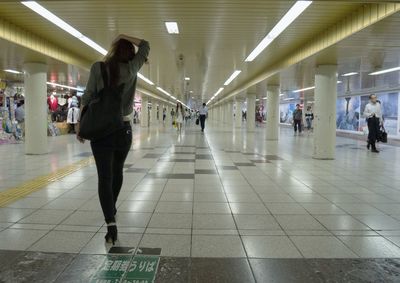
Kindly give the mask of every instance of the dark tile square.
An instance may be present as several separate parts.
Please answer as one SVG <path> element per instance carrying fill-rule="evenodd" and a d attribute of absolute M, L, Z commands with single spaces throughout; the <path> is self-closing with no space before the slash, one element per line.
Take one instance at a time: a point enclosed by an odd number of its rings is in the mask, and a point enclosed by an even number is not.
<path fill-rule="evenodd" d="M 166 179 L 168 178 L 168 174 L 162 173 L 149 173 L 144 177 L 147 179 Z"/>
<path fill-rule="evenodd" d="M 0 279 L 0 282 L 54 282 L 59 276 L 72 262 L 75 256 L 74 254 L 51 253 L 31 252 L 26 252 L 15 260 L 10 272 L 7 276 L 7 280 Z M 2 271 L 0 276 L 4 276 Z"/>
<path fill-rule="evenodd" d="M 136 253 L 136 255 L 159 255 L 157 256 L 161 255 L 161 248 L 153 248 L 139 247 Z"/>
<path fill-rule="evenodd" d="M 220 166 L 219 168 L 222 170 L 237 170 L 239 169 L 235 166 Z"/>
<path fill-rule="evenodd" d="M 217 174 L 217 171 L 216 170 L 204 169 L 195 169 L 195 174 Z"/>
<path fill-rule="evenodd" d="M 143 158 L 149 158 L 153 159 L 155 158 L 159 158 L 163 155 L 161 154 L 148 153 L 144 155 Z"/>
<path fill-rule="evenodd" d="M 320 282 L 327 282 L 318 277 L 318 273 L 314 273 L 310 267 L 304 259 L 249 259 L 255 278 L 257 282 L 305 282 L 309 283 Z M 333 282 L 345 282 L 343 281 L 330 281 Z"/>
<path fill-rule="evenodd" d="M 196 146 L 197 149 L 207 149 L 210 147 L 204 146 Z"/>
<path fill-rule="evenodd" d="M 131 173 L 146 173 L 150 170 L 146 168 L 130 168 L 128 169 L 124 172 Z"/>
<path fill-rule="evenodd" d="M 190 282 L 212 282 L 247 283 L 255 282 L 254 278 L 247 260 L 239 258 L 192 258 L 191 265 L 191 278 Z M 271 281 L 259 281 L 262 282 L 273 282 Z"/>
<path fill-rule="evenodd" d="M 237 166 L 256 166 L 252 163 L 234 163 L 236 167 Z"/>
<path fill-rule="evenodd" d="M 212 160 L 213 158 L 211 154 L 196 154 L 195 157 L 196 159 L 205 160 Z"/>
<path fill-rule="evenodd" d="M 168 179 L 194 179 L 195 175 L 193 174 L 167 174 Z"/>
<path fill-rule="evenodd" d="M 256 163 L 272 163 L 270 161 L 266 160 L 250 160 L 251 162 Z"/>
<path fill-rule="evenodd" d="M 313 273 L 318 274 L 322 281 L 323 282 L 347 282 L 351 283 L 376 282 L 400 282 L 400 259 L 309 259 L 307 262 L 311 268 Z"/>
<path fill-rule="evenodd" d="M 195 159 L 173 159 L 173 162 L 195 162 Z"/>
<path fill-rule="evenodd" d="M 154 150 L 154 147 L 140 147 L 140 149 L 145 150 Z"/>
<path fill-rule="evenodd" d="M 111 254 L 132 254 L 135 252 L 135 248 L 133 247 L 132 247 L 114 246 L 112 247 L 111 247 L 108 253 Z"/>
<path fill-rule="evenodd" d="M 276 155 L 264 155 L 264 157 L 268 160 L 282 160 L 284 159 Z"/>
<path fill-rule="evenodd" d="M 239 153 L 242 151 L 230 150 L 225 150 L 226 153 Z"/>
<path fill-rule="evenodd" d="M 97 272 L 99 268 L 103 263 L 107 256 L 103 255 L 77 255 L 73 261 L 64 271 L 57 279 L 55 282 L 59 283 L 63 283 L 90 282 L 93 277 Z M 35 281 L 29 281 L 32 282 L 37 282 Z"/>
<path fill-rule="evenodd" d="M 156 277 L 154 283 L 186 283 L 191 281 L 189 279 L 191 259 L 189 258 L 165 257 L 161 257 L 160 260 L 158 269 Z"/>
<path fill-rule="evenodd" d="M 178 151 L 174 150 L 176 151 L 172 151 L 171 154 L 192 154 L 192 155 L 196 153 L 193 151 L 194 152 L 190 151 Z"/>
<path fill-rule="evenodd" d="M 257 156 L 257 154 L 255 153 L 246 152 L 242 152 L 243 155 L 252 156 Z"/>

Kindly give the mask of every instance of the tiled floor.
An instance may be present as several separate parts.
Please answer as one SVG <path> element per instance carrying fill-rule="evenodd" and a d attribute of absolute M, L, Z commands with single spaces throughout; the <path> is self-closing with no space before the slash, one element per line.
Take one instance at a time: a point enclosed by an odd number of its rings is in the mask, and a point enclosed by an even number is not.
<path fill-rule="evenodd" d="M 179 136 L 172 128 L 161 126 L 148 129 L 134 128 L 134 144 L 126 162 L 124 182 L 118 204 L 118 221 L 121 246 L 161 248 L 164 264 L 176 265 L 183 278 L 167 280 L 173 273 L 164 274 L 164 282 L 205 282 L 199 270 L 205 270 L 211 262 L 224 268 L 229 265 L 236 266 L 249 281 L 214 281 L 219 282 L 264 282 L 265 272 L 278 273 L 277 277 L 289 280 L 272 282 L 290 282 L 290 275 L 284 275 L 289 266 L 288 260 L 308 258 L 321 261 L 297 261 L 308 266 L 301 276 L 315 277 L 311 270 L 317 268 L 327 273 L 320 276 L 321 282 L 330 276 L 337 277 L 328 270 L 330 266 L 344 266 L 339 259 L 350 258 L 356 267 L 361 260 L 363 267 L 373 265 L 361 258 L 400 258 L 400 147 L 381 146 L 382 152 L 378 155 L 367 152 L 362 142 L 341 138 L 337 138 L 337 158 L 333 161 L 312 160 L 312 135 L 294 136 L 289 129 L 281 129 L 280 142 L 264 141 L 262 127 L 253 133 L 210 124 L 203 135 L 197 128 L 189 127 Z M 17 257 L 37 256 L 36 252 L 80 254 L 66 263 L 72 271 L 76 262 L 92 255 L 91 260 L 96 261 L 96 255 L 105 255 L 110 247 L 104 244 L 105 227 L 97 195 L 97 183 L 95 166 L 91 165 L 5 207 L 0 207 L 0 250 L 22 251 Z M 70 136 L 50 138 L 50 154 L 43 156 L 24 156 L 23 145 L 1 145 L 0 191 L 89 157 L 89 144 L 80 145 Z M 8 272 L 7 265 L 0 267 L 0 282 Z M 399 264 L 383 260 L 377 262 L 391 265 L 399 273 Z M 191 271 L 185 275 L 185 267 L 188 263 Z M 323 259 L 338 259 L 326 263 Z M 281 260 L 282 264 L 278 266 L 275 260 Z M 210 271 L 209 278 L 217 276 Z"/>

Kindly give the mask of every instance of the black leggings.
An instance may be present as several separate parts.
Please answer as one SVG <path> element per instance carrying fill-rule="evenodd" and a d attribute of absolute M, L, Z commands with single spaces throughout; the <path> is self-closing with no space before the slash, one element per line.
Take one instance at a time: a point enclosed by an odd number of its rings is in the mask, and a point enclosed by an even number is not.
<path fill-rule="evenodd" d="M 98 176 L 98 191 L 100 202 L 106 223 L 115 222 L 116 204 L 123 182 L 123 174 L 124 164 L 132 143 L 132 129 L 130 124 L 126 123 L 124 128 L 115 132 L 103 139 L 91 142 L 91 146 L 96 164 Z"/>

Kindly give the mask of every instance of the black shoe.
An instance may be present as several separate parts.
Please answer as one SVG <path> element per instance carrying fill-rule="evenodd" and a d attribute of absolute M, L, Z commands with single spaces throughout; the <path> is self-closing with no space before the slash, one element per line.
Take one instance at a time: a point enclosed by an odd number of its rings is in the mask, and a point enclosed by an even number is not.
<path fill-rule="evenodd" d="M 117 239 L 118 232 L 116 224 L 112 224 L 114 225 L 108 225 L 107 228 L 107 234 L 105 235 L 105 239 L 107 243 L 112 243 L 114 246 Z"/>
<path fill-rule="evenodd" d="M 375 148 L 376 149 L 372 149 L 371 152 L 378 153 L 380 152 Z"/>
<path fill-rule="evenodd" d="M 368 151 L 370 148 L 370 144 L 368 142 L 367 147 Z"/>

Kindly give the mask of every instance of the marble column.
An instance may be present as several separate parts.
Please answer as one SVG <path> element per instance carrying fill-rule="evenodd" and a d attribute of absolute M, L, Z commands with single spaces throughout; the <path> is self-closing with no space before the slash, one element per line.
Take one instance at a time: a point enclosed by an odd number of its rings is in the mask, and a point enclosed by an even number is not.
<path fill-rule="evenodd" d="M 318 159 L 329 160 L 335 158 L 336 134 L 336 111 L 337 89 L 337 65 L 321 65 L 316 68 L 315 83 L 315 87 L 314 138 L 314 148 L 313 158 Z"/>
<path fill-rule="evenodd" d="M 39 155 L 48 153 L 47 121 L 47 83 L 46 85 L 47 77 L 47 65 L 40 63 L 25 63 L 23 67 L 24 71 L 25 101 L 25 153 Z"/>

